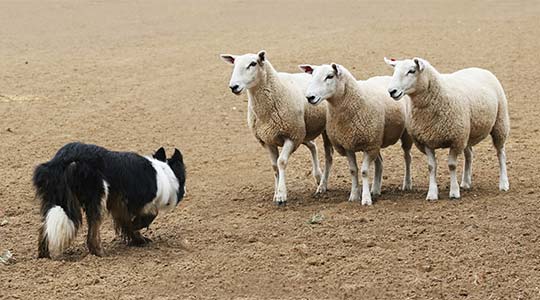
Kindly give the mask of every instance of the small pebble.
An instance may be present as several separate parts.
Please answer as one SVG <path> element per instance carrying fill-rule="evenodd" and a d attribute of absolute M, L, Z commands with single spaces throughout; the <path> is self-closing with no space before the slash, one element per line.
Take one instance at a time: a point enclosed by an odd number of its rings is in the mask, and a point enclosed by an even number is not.
<path fill-rule="evenodd" d="M 425 272 L 431 272 L 433 269 L 434 268 L 430 265 L 423 265 L 422 267 L 421 265 L 421 270 Z"/>
<path fill-rule="evenodd" d="M 366 245 L 366 247 L 370 248 L 376 246 L 376 243 L 373 241 L 368 241 Z"/>
<path fill-rule="evenodd" d="M 310 257 L 305 261 L 310 265 L 315 266 L 317 266 L 323 264 L 323 263 L 318 257 L 314 256 Z"/>

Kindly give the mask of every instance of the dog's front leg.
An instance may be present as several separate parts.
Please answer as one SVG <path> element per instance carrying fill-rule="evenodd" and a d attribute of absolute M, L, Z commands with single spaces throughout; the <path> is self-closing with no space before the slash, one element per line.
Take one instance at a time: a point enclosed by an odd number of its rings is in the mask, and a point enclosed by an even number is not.
<path fill-rule="evenodd" d="M 134 218 L 132 222 L 132 226 L 133 230 L 140 230 L 144 228 L 148 228 L 156 217 L 158 215 L 149 214 L 145 214 L 147 215 L 139 215 Z"/>
<path fill-rule="evenodd" d="M 151 242 L 152 242 L 152 240 L 143 236 L 138 229 L 130 233 L 128 237 L 129 240 L 128 243 L 129 246 L 136 246 L 138 247 L 143 246 Z"/>

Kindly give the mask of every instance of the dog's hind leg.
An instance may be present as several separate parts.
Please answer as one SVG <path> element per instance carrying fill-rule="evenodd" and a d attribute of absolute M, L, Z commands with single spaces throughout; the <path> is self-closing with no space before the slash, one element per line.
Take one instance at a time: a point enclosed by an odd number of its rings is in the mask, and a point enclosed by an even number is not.
<path fill-rule="evenodd" d="M 102 221 L 102 212 L 105 212 L 109 195 L 108 187 L 108 183 L 103 180 L 101 185 L 96 186 L 98 193 L 87 191 L 85 204 L 85 208 L 88 226 L 87 245 L 90 253 L 100 257 L 104 255 L 104 253 L 101 242 L 100 233 L 100 228 Z"/>
<path fill-rule="evenodd" d="M 45 226 L 46 225 L 42 225 L 39 230 L 38 249 L 38 258 L 50 258 L 50 255 L 48 245 L 48 241 L 46 237 Z"/>
<path fill-rule="evenodd" d="M 90 253 L 92 254 L 100 257 L 104 255 L 104 253 L 101 242 L 100 235 L 100 229 L 101 221 L 100 219 L 96 220 L 92 220 L 89 218 L 87 218 L 88 222 L 88 226 L 87 245 Z"/>

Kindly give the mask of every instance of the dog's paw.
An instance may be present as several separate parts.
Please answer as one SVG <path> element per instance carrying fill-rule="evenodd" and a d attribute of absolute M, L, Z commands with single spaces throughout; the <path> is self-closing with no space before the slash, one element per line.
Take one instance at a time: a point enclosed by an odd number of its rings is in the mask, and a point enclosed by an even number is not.
<path fill-rule="evenodd" d="M 97 256 L 98 257 L 103 257 L 105 253 L 104 253 L 103 249 L 99 248 L 100 249 L 90 249 L 89 252 L 93 255 Z"/>
<path fill-rule="evenodd" d="M 152 240 L 141 235 L 142 236 L 135 237 L 128 241 L 128 246 L 139 247 L 145 246 L 146 245 L 152 242 Z"/>

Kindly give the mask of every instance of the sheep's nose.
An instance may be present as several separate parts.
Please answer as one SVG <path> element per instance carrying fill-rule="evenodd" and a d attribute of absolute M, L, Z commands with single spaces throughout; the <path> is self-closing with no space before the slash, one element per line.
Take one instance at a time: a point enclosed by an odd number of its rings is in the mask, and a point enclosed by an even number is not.
<path fill-rule="evenodd" d="M 233 86 L 229 86 L 232 92 L 236 92 L 239 87 L 239 85 L 231 85 Z"/>
<path fill-rule="evenodd" d="M 311 103 L 315 98 L 315 96 L 306 96 L 306 99 Z"/>
<path fill-rule="evenodd" d="M 391 97 L 394 97 L 397 92 L 397 89 L 393 88 L 395 89 L 389 89 L 388 91 Z"/>

